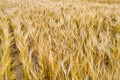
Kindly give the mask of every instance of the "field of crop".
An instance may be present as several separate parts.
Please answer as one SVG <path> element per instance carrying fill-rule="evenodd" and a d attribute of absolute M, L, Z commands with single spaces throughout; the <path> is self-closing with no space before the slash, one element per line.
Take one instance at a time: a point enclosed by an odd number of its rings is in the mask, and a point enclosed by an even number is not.
<path fill-rule="evenodd" d="M 120 80 L 120 0 L 0 0 L 0 80 Z"/>

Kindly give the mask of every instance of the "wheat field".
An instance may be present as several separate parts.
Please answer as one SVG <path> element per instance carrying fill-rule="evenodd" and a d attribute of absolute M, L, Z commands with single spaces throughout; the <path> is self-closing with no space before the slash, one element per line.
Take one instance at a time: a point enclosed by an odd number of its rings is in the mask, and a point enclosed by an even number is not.
<path fill-rule="evenodd" d="M 0 0 L 0 80 L 120 80 L 120 0 Z"/>

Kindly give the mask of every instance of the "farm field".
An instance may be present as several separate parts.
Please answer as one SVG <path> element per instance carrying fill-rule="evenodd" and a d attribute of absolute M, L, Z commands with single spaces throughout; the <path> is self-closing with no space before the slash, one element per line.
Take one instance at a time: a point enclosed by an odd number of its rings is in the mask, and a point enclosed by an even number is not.
<path fill-rule="evenodd" d="M 0 80 L 120 80 L 120 0 L 0 0 Z"/>

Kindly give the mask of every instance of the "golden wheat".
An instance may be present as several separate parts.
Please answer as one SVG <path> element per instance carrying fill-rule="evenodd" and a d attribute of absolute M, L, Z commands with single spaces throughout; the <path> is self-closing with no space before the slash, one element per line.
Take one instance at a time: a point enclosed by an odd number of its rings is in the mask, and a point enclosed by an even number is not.
<path fill-rule="evenodd" d="M 90 1 L 88 0 L 84 1 L 80 0 L 69 0 L 71 1 L 63 0 L 23 0 L 0 0 L 0 80 L 119 80 L 120 78 L 120 38 L 120 5 L 118 0 L 112 0 L 108 2 L 108 0 L 105 1 L 101 0 L 94 0 Z"/>

